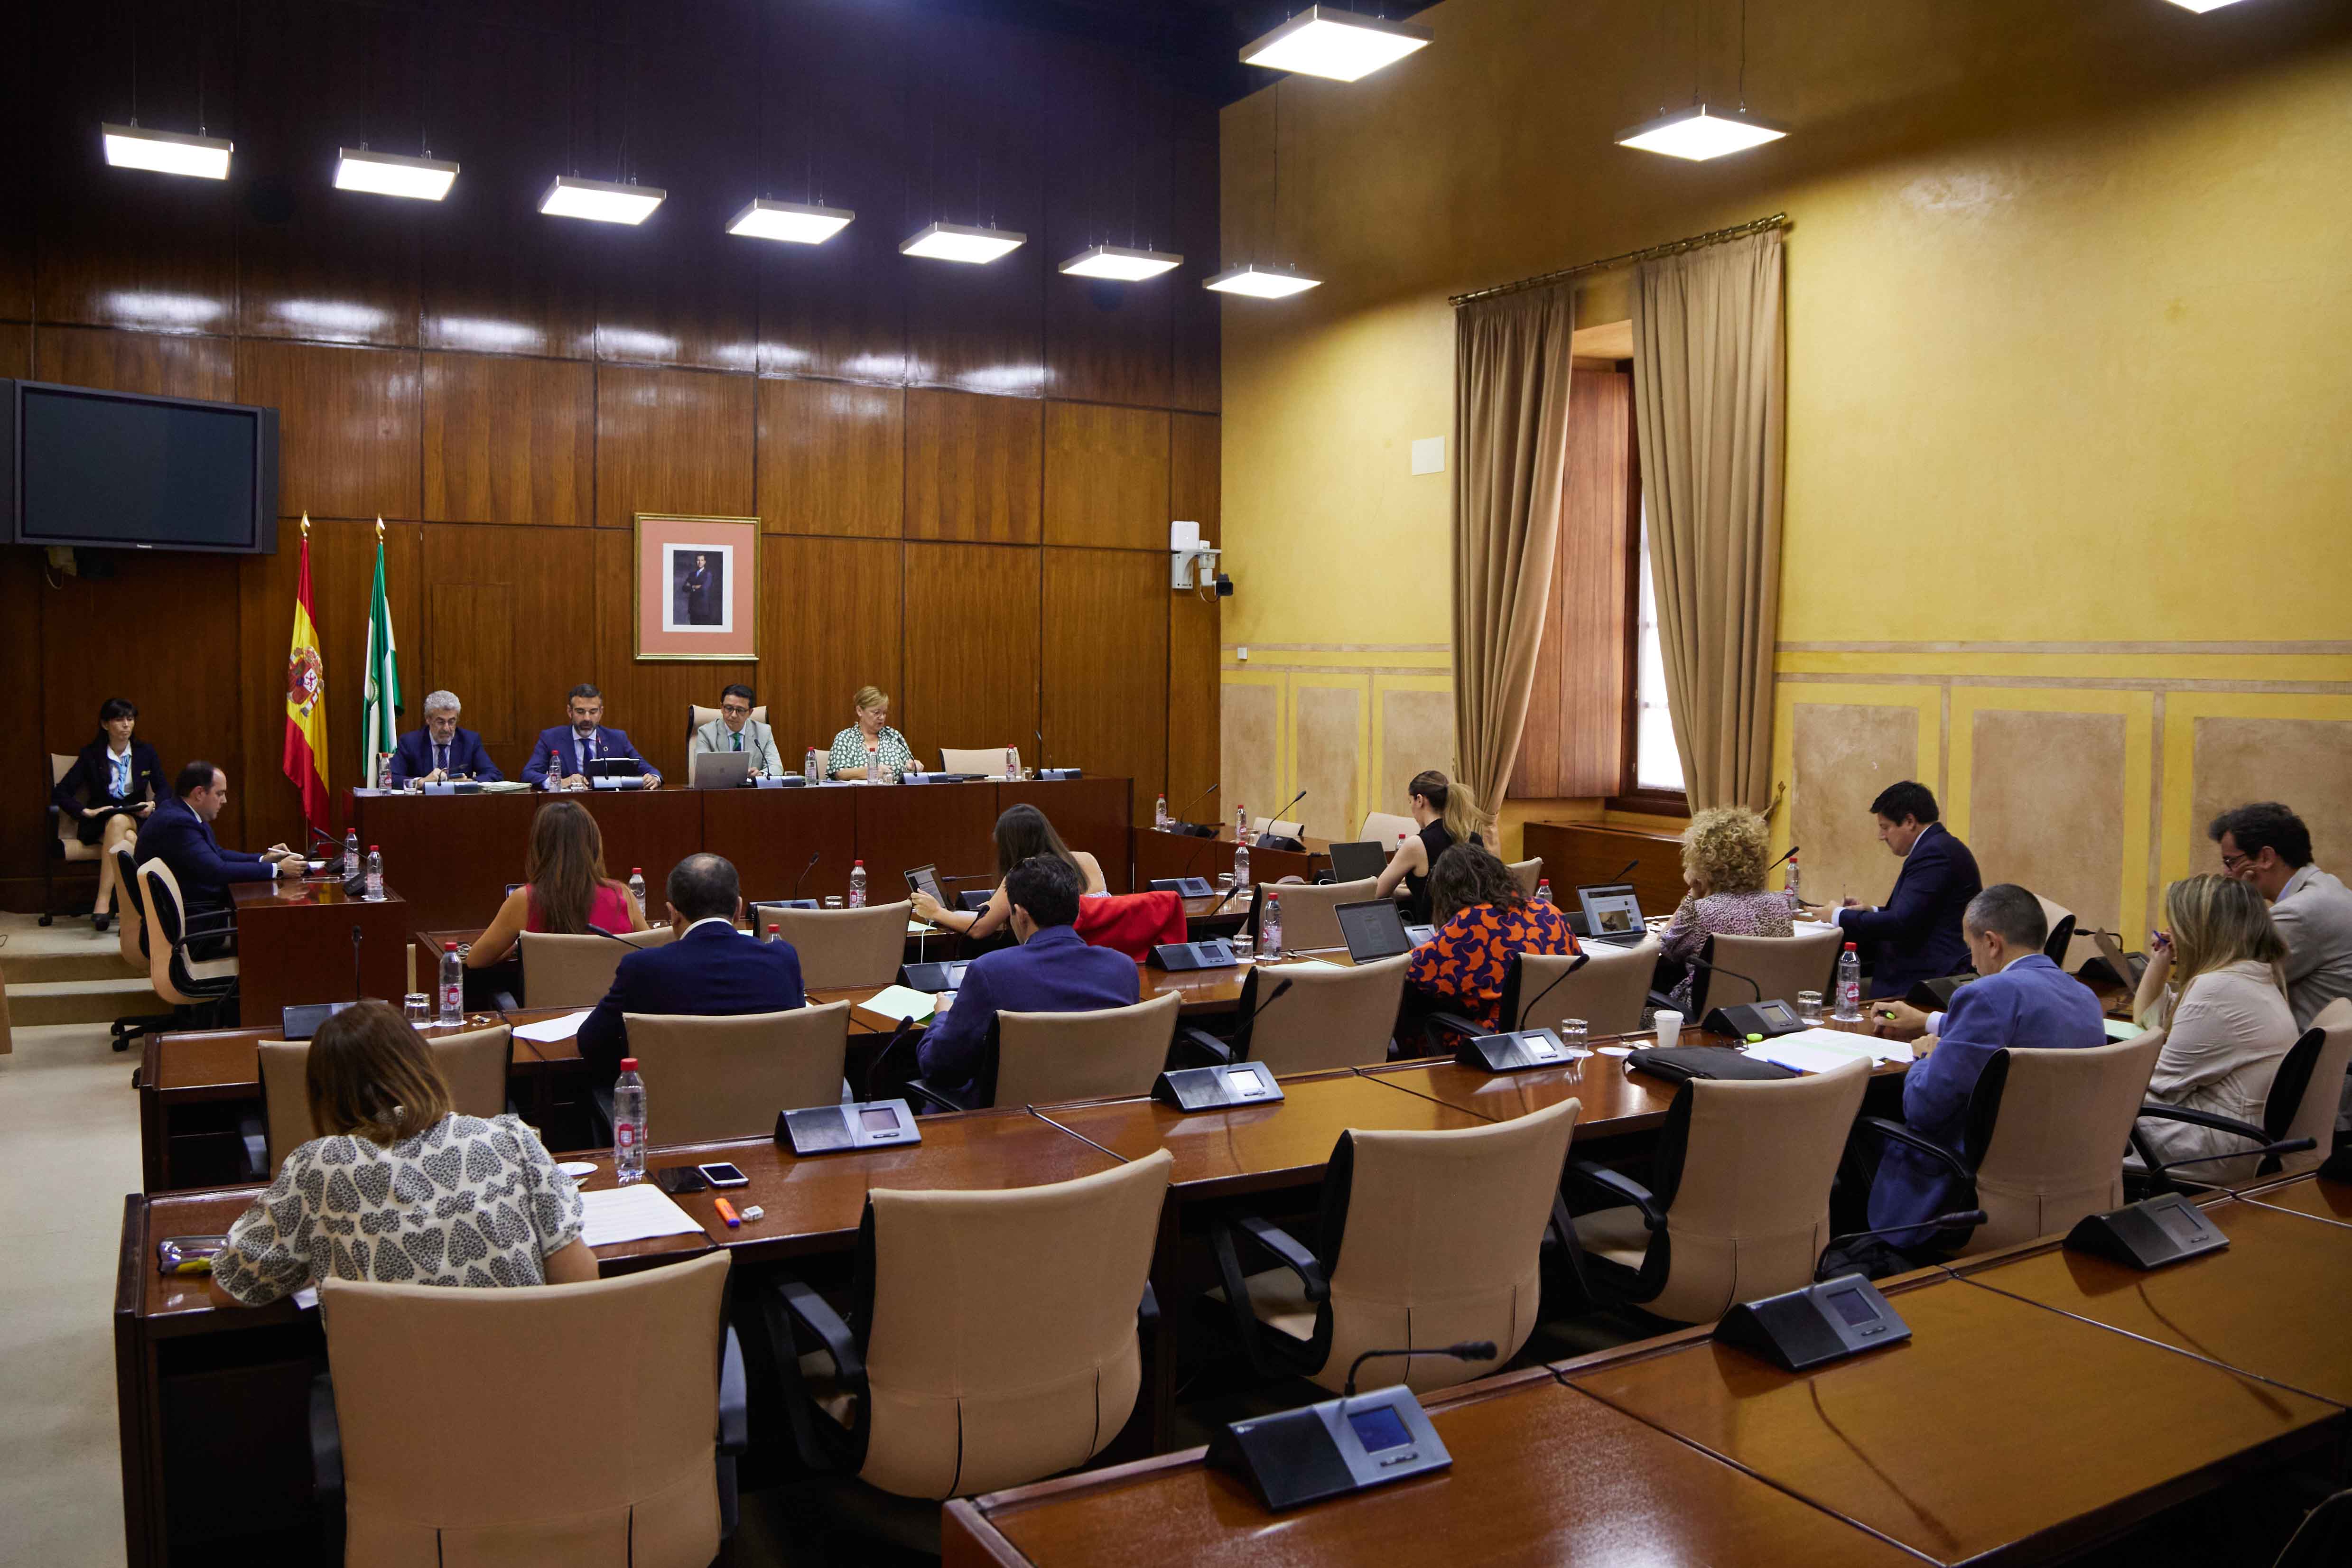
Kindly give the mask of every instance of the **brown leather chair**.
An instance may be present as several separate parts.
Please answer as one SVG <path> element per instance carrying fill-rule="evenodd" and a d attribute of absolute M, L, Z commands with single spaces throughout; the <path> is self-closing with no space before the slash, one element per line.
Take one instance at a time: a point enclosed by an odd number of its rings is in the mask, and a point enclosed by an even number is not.
<path fill-rule="evenodd" d="M 772 904 L 753 905 L 754 925 L 763 937 L 772 925 L 797 950 L 804 986 L 816 988 L 892 985 L 904 958 L 911 903 L 904 900 L 857 909 L 798 909 Z"/>
<path fill-rule="evenodd" d="M 2165 1035 L 2154 1030 L 2116 1044 L 2078 1049 L 2009 1049 L 1991 1054 L 1970 1097 L 1958 1155 L 1899 1123 L 1866 1116 L 1855 1123 L 1857 1131 L 1906 1144 L 1954 1176 L 1962 1188 L 1950 1204 L 1952 1210 L 1978 1207 L 1989 1218 L 1963 1238 L 1948 1239 L 1937 1250 L 1969 1256 L 2066 1231 L 2084 1217 L 2121 1207 L 2126 1199 L 2122 1161 Z"/>
<path fill-rule="evenodd" d="M 1623 946 L 1592 941 L 1581 944 L 1585 963 L 1563 981 L 1559 976 L 1578 961 L 1571 956 L 1515 954 L 1507 971 L 1500 1017 L 1513 1029 L 1551 1028 L 1566 1019 L 1584 1019 L 1591 1037 L 1631 1034 L 1641 1029 L 1643 1010 L 1660 946 L 1655 937 Z"/>
<path fill-rule="evenodd" d="M 132 851 L 128 846 L 119 846 L 114 852 L 120 893 L 118 903 L 118 951 L 128 969 L 135 976 L 146 976 L 150 970 L 144 908 Z M 120 1016 L 110 1023 L 110 1049 L 120 1053 L 147 1034 L 169 1030 L 177 1019 L 173 1013 Z"/>
<path fill-rule="evenodd" d="M 1384 853 L 1393 854 L 1399 835 L 1417 836 L 1421 830 L 1412 816 L 1373 811 L 1365 816 L 1358 837 L 1359 841 L 1379 843 Z"/>
<path fill-rule="evenodd" d="M 1422 1393 L 1493 1372 L 1517 1353 L 1536 1324 L 1540 1292 L 1539 1260 L 1580 1103 L 1572 1098 L 1525 1117 L 1482 1127 L 1432 1132 L 1343 1131 L 1328 1160 L 1317 1243 L 1311 1250 L 1280 1228 L 1249 1214 L 1213 1222 L 1211 1239 L 1223 1283 L 1211 1296 L 1226 1303 L 1254 1367 L 1265 1375 L 1296 1374 L 1334 1391 L 1343 1388 L 1353 1359 L 1367 1350 L 1493 1340 L 1497 1362 L 1468 1363 L 1440 1355 L 1390 1358 L 1367 1364 L 1358 1385 L 1381 1388 L 1402 1381 Z M 1272 1258 L 1280 1267 L 1245 1274 L 1240 1247 L 1244 1241 Z"/>
<path fill-rule="evenodd" d="M 58 808 L 51 797 L 56 788 L 79 759 L 72 754 L 47 754 L 47 776 L 40 793 L 52 826 L 53 837 L 45 842 L 43 866 L 44 895 L 37 925 L 46 927 L 51 925 L 56 913 L 56 868 L 59 863 L 99 863 L 102 857 L 102 846 L 80 842 L 78 832 L 79 821 Z"/>
<path fill-rule="evenodd" d="M 747 1437 L 741 1353 L 722 1315 L 730 1258 L 719 1253 L 586 1283 L 479 1291 L 328 1280 L 320 1287 L 332 1384 L 313 1386 L 313 1469 L 331 1518 L 339 1500 L 347 1523 L 341 1561 L 353 1568 L 572 1568 L 585 1562 L 626 1562 L 639 1568 L 706 1568 L 734 1522 L 734 1458 Z"/>
<path fill-rule="evenodd" d="M 689 704 L 689 723 L 684 738 L 690 744 L 695 734 L 704 726 L 718 721 L 722 716 L 720 708 L 696 704 Z M 750 716 L 752 721 L 764 725 L 769 723 L 767 705 L 762 704 L 754 706 Z"/>
<path fill-rule="evenodd" d="M 1713 934 L 1707 938 L 1706 960 L 1723 972 L 1698 971 L 1693 985 L 1693 1021 L 1714 1007 L 1775 998 L 1793 1003 L 1799 990 L 1810 989 L 1828 997 L 1843 939 L 1841 929 L 1830 927 L 1783 937 Z"/>
<path fill-rule="evenodd" d="M 191 925 L 176 878 L 167 863 L 159 859 L 136 865 L 144 923 L 149 977 L 155 993 L 181 1015 L 174 1019 L 199 1028 L 220 1027 L 224 1019 L 233 1022 L 238 961 L 234 956 L 199 960 L 190 956 L 188 932 Z M 206 915 L 201 936 L 234 931 L 233 915 Z"/>
<path fill-rule="evenodd" d="M 1138 1160 L 1073 1180 L 1003 1191 L 870 1191 L 852 1271 L 856 1297 L 845 1317 L 809 1286 L 789 1279 L 762 1293 L 801 1457 L 812 1468 L 902 1499 L 940 1500 L 1022 1484 L 1080 1466 L 1111 1443 L 1132 1414 L 1142 1382 L 1138 1326 L 1172 1156 L 1159 1149 Z M 938 1509 L 922 1510 L 935 1532 Z"/>
<path fill-rule="evenodd" d="M 1507 863 L 1507 868 L 1518 885 L 1523 895 L 1532 901 L 1543 875 L 1543 861 L 1539 856 Z"/>
<path fill-rule="evenodd" d="M 2140 1118 L 2177 1121 L 2233 1133 L 2247 1141 L 2247 1148 L 2226 1157 L 2160 1163 L 2137 1124 L 2132 1135 L 2139 1164 L 2126 1170 L 2127 1177 L 2146 1173 L 2150 1186 L 2159 1191 L 2187 1186 L 2231 1186 L 2279 1175 L 2294 1176 L 2318 1167 L 2328 1157 L 2352 1052 L 2352 998 L 2338 998 L 2321 1010 L 2277 1067 L 2260 1126 L 2184 1107 L 2152 1103 L 2140 1107 Z M 2171 1172 L 2185 1171 L 2185 1180 L 2176 1185 Z M 2287 1146 L 2307 1142 L 2310 1148 Z"/>
<path fill-rule="evenodd" d="M 320 1135 L 311 1116 L 307 1089 L 307 1063 L 310 1042 L 268 1040 L 257 1045 L 266 1144 L 257 1161 L 248 1141 L 248 1161 L 259 1179 L 269 1179 L 293 1149 Z M 511 1027 L 502 1025 L 426 1039 L 427 1048 L 451 1094 L 452 1108 L 459 1113 L 487 1119 L 503 1113 L 509 1106 L 508 1085 L 512 1056 Z"/>
<path fill-rule="evenodd" d="M 1249 920 L 1251 932 L 1261 935 L 1264 912 L 1269 898 L 1278 902 L 1284 950 L 1293 952 L 1341 947 L 1346 943 L 1334 912 L 1339 904 L 1370 901 L 1375 897 L 1376 878 L 1342 883 L 1318 883 L 1284 882 L 1260 886 Z"/>
<path fill-rule="evenodd" d="M 1168 990 L 1128 1007 L 1067 1013 L 999 1012 L 996 1027 L 995 1091 L 991 1104 L 1051 1103 L 1084 1099 L 1134 1097 L 1147 1094 L 1167 1062 L 1181 1007 L 1181 994 Z"/>
<path fill-rule="evenodd" d="M 650 1105 L 660 1107 L 652 1129 L 664 1145 L 697 1144 L 770 1134 L 781 1111 L 839 1101 L 851 1005 L 845 998 L 830 1004 L 771 1013 L 721 1017 L 625 1014 L 629 1052 L 637 1060 Z"/>
<path fill-rule="evenodd" d="M 1251 969 L 1243 981 L 1233 1039 L 1223 1041 L 1195 1027 L 1181 1030 L 1179 1051 L 1188 1060 L 1206 1064 L 1248 1060 L 1263 1061 L 1277 1077 L 1381 1063 L 1387 1061 L 1411 959 L 1409 954 L 1359 966 L 1305 964 Z M 1266 1001 L 1284 982 L 1291 988 L 1277 999 Z"/>
<path fill-rule="evenodd" d="M 941 748 L 942 772 L 976 774 L 985 777 L 1001 777 L 1004 776 L 1006 747 L 946 747 Z M 1020 765 L 1017 748 L 1013 748 L 1016 767 Z"/>
<path fill-rule="evenodd" d="M 1576 1188 L 1617 1201 L 1573 1218 L 1584 1281 L 1601 1300 L 1636 1305 L 1658 1316 L 1686 1322 L 1713 1321 L 1734 1304 L 1801 1288 L 1812 1280 L 1821 1254 L 1831 1240 L 1830 1195 L 1842 1151 L 1863 1100 L 1872 1064 L 1862 1057 L 1823 1072 L 1780 1080 L 1733 1081 L 1695 1080 L 1680 1085 L 1660 1131 L 1649 1185 L 1589 1161 L 1570 1165 Z"/>
<path fill-rule="evenodd" d="M 2036 893 L 2035 896 L 2042 911 L 2048 934 L 2042 949 L 2044 956 L 2063 968 L 2067 967 L 2070 946 L 2077 928 L 2076 917 L 2072 911 Z"/>
<path fill-rule="evenodd" d="M 592 1009 L 610 989 L 619 964 L 632 951 L 662 945 L 673 939 L 673 929 L 666 925 L 626 934 L 598 933 L 583 935 L 524 932 L 518 937 L 525 1002 L 532 1008 Z"/>

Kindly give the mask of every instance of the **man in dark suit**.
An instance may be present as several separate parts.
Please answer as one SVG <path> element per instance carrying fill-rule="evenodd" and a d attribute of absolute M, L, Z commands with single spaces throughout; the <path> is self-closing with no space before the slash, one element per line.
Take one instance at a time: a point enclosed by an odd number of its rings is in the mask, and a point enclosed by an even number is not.
<path fill-rule="evenodd" d="M 1901 997 L 1916 982 L 1964 971 L 1969 965 L 1969 946 L 1962 934 L 1963 911 L 1983 887 L 1971 851 L 1940 824 L 1936 799 L 1924 785 L 1908 780 L 1889 786 L 1872 803 L 1880 841 L 1905 862 L 1885 905 L 1866 908 L 1850 900 L 1835 912 L 1813 905 L 1807 910 L 1816 919 L 1834 921 L 1859 947 L 1871 973 L 1867 988 L 1871 995 Z"/>
<path fill-rule="evenodd" d="M 697 553 L 693 566 L 683 575 L 682 583 L 686 609 L 685 622 L 690 625 L 719 625 L 721 618 L 714 612 L 712 574 L 706 554 Z"/>
<path fill-rule="evenodd" d="M 1974 896 L 1963 916 L 1967 952 L 1981 977 L 1956 990 L 1948 1011 L 1927 1016 L 1901 1004 L 1886 1009 L 1898 1033 L 1925 1027 L 1903 1087 L 1903 1119 L 1914 1131 L 1959 1154 L 1969 1100 L 1991 1055 L 2007 1048 L 2081 1049 L 2106 1044 L 2102 1009 L 2094 992 L 2042 954 L 2048 928 L 2036 895 L 2017 884 L 1998 884 Z M 1870 1187 L 1868 1225 L 1874 1229 L 1927 1219 L 1955 1207 L 1955 1178 L 1926 1155 L 1890 1142 Z M 1889 1235 L 1887 1244 L 1902 1249 L 1929 1244 L 1934 1233 L 1922 1228 Z"/>
<path fill-rule="evenodd" d="M 433 784 L 459 777 L 484 781 L 502 781 L 503 774 L 489 758 L 478 733 L 460 727 L 458 721 L 461 706 L 457 696 L 442 689 L 428 695 L 424 702 L 425 727 L 400 736 L 386 781 L 387 788 L 402 788 L 412 779 Z"/>
<path fill-rule="evenodd" d="M 226 773 L 208 761 L 192 761 L 179 771 L 173 797 L 154 810 L 137 839 L 136 864 L 160 860 L 172 871 L 192 925 L 198 915 L 216 915 L 233 909 L 232 883 L 301 876 L 305 859 L 280 842 L 257 855 L 221 849 L 210 825 L 228 800 Z M 198 957 L 217 956 L 227 945 L 225 937 L 191 944 Z"/>
<path fill-rule="evenodd" d="M 601 726 L 604 704 L 600 689 L 590 684 L 581 684 L 568 694 L 569 723 L 544 730 L 534 743 L 531 758 L 523 770 L 522 780 L 535 788 L 555 788 L 551 779 L 566 789 L 586 789 L 589 762 L 614 758 L 633 758 L 644 766 L 643 788 L 657 788 L 661 776 L 642 758 L 625 732 Z"/>
<path fill-rule="evenodd" d="M 985 1040 L 999 1011 L 1038 1012 L 1086 1011 L 1134 1005 L 1139 998 L 1139 974 L 1136 962 L 1116 950 L 1088 946 L 1073 928 L 1086 884 L 1074 864 L 1057 857 L 1037 856 L 1021 862 L 1004 879 L 1012 925 L 1021 945 L 982 955 L 969 965 L 950 1011 L 934 1021 L 919 1043 L 918 1061 L 924 1079 L 968 1103 L 984 1069 Z"/>
<path fill-rule="evenodd" d="M 791 1010 L 805 1004 L 797 951 L 788 942 L 760 942 L 734 928 L 742 907 L 737 870 L 729 861 L 710 853 L 687 856 L 671 871 L 667 886 L 669 922 L 678 934 L 667 945 L 637 950 L 622 958 L 610 990 L 579 1028 L 576 1046 L 598 1082 L 613 1079 L 628 1051 L 625 1013 L 707 1016 L 729 1016 Z"/>

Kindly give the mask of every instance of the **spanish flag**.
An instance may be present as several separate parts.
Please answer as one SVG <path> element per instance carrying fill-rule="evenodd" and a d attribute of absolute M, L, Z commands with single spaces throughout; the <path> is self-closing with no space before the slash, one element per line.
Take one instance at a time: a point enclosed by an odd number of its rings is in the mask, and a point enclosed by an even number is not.
<path fill-rule="evenodd" d="M 323 665 L 314 620 L 308 537 L 310 524 L 305 513 L 301 522 L 302 542 L 287 678 L 286 711 L 287 716 L 282 764 L 285 774 L 301 792 L 305 820 L 313 826 L 323 829 L 329 821 Z"/>

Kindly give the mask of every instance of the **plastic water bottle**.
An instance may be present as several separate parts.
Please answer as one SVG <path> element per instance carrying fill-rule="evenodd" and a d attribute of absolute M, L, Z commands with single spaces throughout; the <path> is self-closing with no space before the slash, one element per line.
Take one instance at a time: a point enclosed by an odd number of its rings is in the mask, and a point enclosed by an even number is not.
<path fill-rule="evenodd" d="M 776 942 L 782 940 L 780 925 L 772 923 L 766 925 L 766 940 L 770 942 Z"/>
<path fill-rule="evenodd" d="M 1164 793 L 1158 796 L 1155 810 L 1155 830 L 1164 831 L 1168 829 L 1170 821 L 1169 806 Z"/>
<path fill-rule="evenodd" d="M 1233 881 L 1235 890 L 1245 889 L 1250 886 L 1250 857 L 1246 843 L 1236 843 L 1234 860 Z"/>
<path fill-rule="evenodd" d="M 1554 902 L 1552 892 L 1548 878 L 1539 878 L 1534 899 L 1536 904 L 1549 907 L 1552 905 Z"/>
<path fill-rule="evenodd" d="M 360 847 L 355 828 L 347 831 L 341 873 L 343 877 L 347 878 L 359 874 L 362 869 Z"/>
<path fill-rule="evenodd" d="M 809 784 L 816 784 L 820 779 L 819 754 L 815 747 L 807 747 L 804 762 L 804 778 Z"/>
<path fill-rule="evenodd" d="M 1249 841 L 1249 820 L 1245 804 L 1237 802 L 1235 811 L 1234 833 L 1236 844 L 1246 844 Z"/>
<path fill-rule="evenodd" d="M 1835 1019 L 1842 1021 L 1856 1021 L 1862 1019 L 1860 963 L 1856 943 L 1845 943 L 1837 965 Z"/>
<path fill-rule="evenodd" d="M 615 1083 L 613 1097 L 613 1120 L 614 1131 L 614 1163 L 617 1182 L 624 1185 L 641 1180 L 645 1175 L 645 1151 L 646 1130 L 646 1110 L 645 1090 L 638 1071 L 638 1060 L 631 1056 L 621 1061 L 621 1073 Z"/>
<path fill-rule="evenodd" d="M 1284 951 L 1277 892 L 1272 886 L 1264 892 L 1257 951 L 1264 958 L 1279 958 Z"/>
<path fill-rule="evenodd" d="M 850 874 L 847 908 L 862 908 L 866 906 L 867 876 L 861 859 L 855 862 Z"/>
<path fill-rule="evenodd" d="M 1018 780 L 1021 776 L 1016 747 L 1007 747 L 1005 754 L 1005 778 L 1009 780 Z"/>
<path fill-rule="evenodd" d="M 867 779 L 868 783 L 880 783 L 884 778 L 878 745 L 869 750 Z"/>
<path fill-rule="evenodd" d="M 445 1026 L 461 1025 L 464 1020 L 464 965 L 456 942 L 445 942 L 440 960 L 438 982 L 438 1023 Z"/>
<path fill-rule="evenodd" d="M 563 762 L 557 750 L 551 746 L 547 756 L 544 780 L 546 789 L 551 792 L 561 791 L 563 788 Z"/>
<path fill-rule="evenodd" d="M 384 896 L 383 867 L 381 853 L 377 846 L 370 845 L 366 858 L 364 891 L 365 899 L 381 902 Z"/>
<path fill-rule="evenodd" d="M 646 885 L 641 868 L 632 867 L 627 883 L 628 890 L 641 910 L 644 908 L 647 892 Z"/>
<path fill-rule="evenodd" d="M 1800 899 L 1801 877 L 1797 854 L 1793 851 L 1787 860 L 1784 879 L 1784 890 L 1793 906 Z"/>

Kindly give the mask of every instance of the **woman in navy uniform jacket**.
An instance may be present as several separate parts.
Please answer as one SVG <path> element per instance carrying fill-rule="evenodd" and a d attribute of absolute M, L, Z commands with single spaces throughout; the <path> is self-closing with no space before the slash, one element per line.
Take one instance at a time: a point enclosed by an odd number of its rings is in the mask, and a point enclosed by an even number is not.
<path fill-rule="evenodd" d="M 159 756 L 149 743 L 133 738 L 138 709 L 129 700 L 114 696 L 100 706 L 99 735 L 80 750 L 76 761 L 54 787 L 53 800 L 83 844 L 102 847 L 93 918 L 96 928 L 104 932 L 110 922 L 117 888 L 114 850 L 135 841 L 136 830 L 164 793 Z"/>

